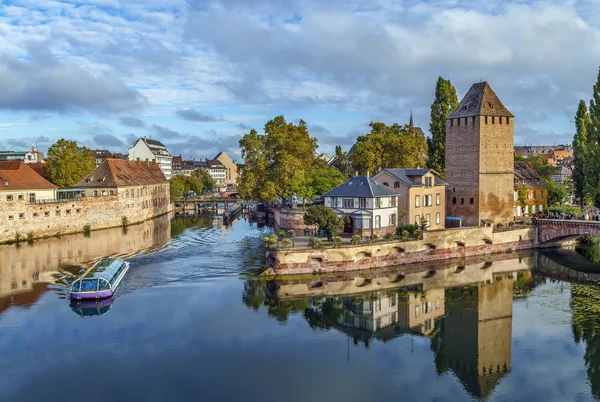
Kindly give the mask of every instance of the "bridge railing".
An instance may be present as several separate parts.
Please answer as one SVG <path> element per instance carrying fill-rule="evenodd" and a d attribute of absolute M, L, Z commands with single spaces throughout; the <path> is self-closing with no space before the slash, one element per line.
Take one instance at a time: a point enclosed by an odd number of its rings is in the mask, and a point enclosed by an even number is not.
<path fill-rule="evenodd" d="M 576 226 L 589 225 L 600 226 L 600 221 L 587 220 L 561 219 L 552 219 L 534 218 L 533 221 L 534 224 L 543 225 L 566 226 Z"/>

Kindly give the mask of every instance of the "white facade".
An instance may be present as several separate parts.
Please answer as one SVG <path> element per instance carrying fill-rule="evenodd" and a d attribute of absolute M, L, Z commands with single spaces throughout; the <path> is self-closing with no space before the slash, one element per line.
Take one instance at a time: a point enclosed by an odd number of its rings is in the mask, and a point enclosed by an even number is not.
<path fill-rule="evenodd" d="M 353 220 L 351 231 L 360 230 L 378 229 L 391 227 L 395 228 L 398 224 L 398 196 L 375 197 L 371 198 L 347 197 L 330 197 L 326 196 L 324 199 L 324 205 L 333 209 L 340 217 L 351 216 Z"/>
<path fill-rule="evenodd" d="M 158 164 L 161 170 L 167 179 L 168 181 L 172 176 L 172 157 L 163 144 L 157 141 L 139 138 L 129 150 L 129 160 L 136 161 L 152 161 Z"/>

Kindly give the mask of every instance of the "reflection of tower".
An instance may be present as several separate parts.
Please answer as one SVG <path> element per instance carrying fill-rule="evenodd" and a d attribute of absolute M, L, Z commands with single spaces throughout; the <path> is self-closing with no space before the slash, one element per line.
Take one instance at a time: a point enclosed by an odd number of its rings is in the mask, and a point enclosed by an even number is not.
<path fill-rule="evenodd" d="M 439 373 L 451 368 L 468 392 L 480 397 L 487 397 L 511 366 L 511 354 L 513 283 L 510 274 L 496 275 L 494 282 L 471 287 L 446 289 L 446 316 L 442 329 L 435 339 L 436 363 Z"/>

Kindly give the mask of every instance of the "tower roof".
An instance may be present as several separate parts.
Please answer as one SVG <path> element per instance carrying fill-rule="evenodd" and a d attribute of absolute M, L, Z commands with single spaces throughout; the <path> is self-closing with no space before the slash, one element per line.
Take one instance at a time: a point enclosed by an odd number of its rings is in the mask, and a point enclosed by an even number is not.
<path fill-rule="evenodd" d="M 502 103 L 491 87 L 487 82 L 474 83 L 458 106 L 448 117 L 449 118 L 467 117 L 480 115 L 487 116 L 514 117 Z"/>

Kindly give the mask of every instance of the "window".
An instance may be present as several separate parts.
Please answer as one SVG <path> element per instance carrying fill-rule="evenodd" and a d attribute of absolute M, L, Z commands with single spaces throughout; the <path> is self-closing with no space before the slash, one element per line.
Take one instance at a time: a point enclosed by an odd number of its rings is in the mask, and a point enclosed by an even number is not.
<path fill-rule="evenodd" d="M 7 201 L 13 201 L 13 195 L 7 195 Z"/>
<path fill-rule="evenodd" d="M 23 194 L 19 194 L 18 196 L 18 200 L 23 200 L 24 199 L 24 195 Z"/>
<path fill-rule="evenodd" d="M 362 229 L 362 218 L 360 217 L 356 217 L 358 218 L 354 218 L 354 228 L 357 229 Z"/>
<path fill-rule="evenodd" d="M 436 205 L 440 205 L 441 203 L 441 196 L 440 194 L 436 194 Z"/>
<path fill-rule="evenodd" d="M 331 206 L 334 207 L 338 207 L 338 198 L 336 197 L 332 197 L 331 200 Z"/>
<path fill-rule="evenodd" d="M 457 118 L 457 126 L 460 126 L 460 118 Z"/>
<path fill-rule="evenodd" d="M 417 215 L 415 217 L 415 223 L 416 225 L 420 225 L 420 217 L 421 216 Z"/>
<path fill-rule="evenodd" d="M 109 195 L 113 196 L 114 195 L 114 191 L 113 190 L 109 190 Z"/>
<path fill-rule="evenodd" d="M 492 116 L 492 124 L 495 124 L 495 118 L 496 117 Z"/>
<path fill-rule="evenodd" d="M 472 119 L 472 123 L 475 124 L 475 116 L 473 116 Z"/>
<path fill-rule="evenodd" d="M 432 177 L 428 176 L 426 176 L 425 179 L 425 187 L 432 187 Z"/>
<path fill-rule="evenodd" d="M 485 116 L 485 124 L 488 124 L 488 116 Z"/>
<path fill-rule="evenodd" d="M 416 208 L 420 207 L 420 196 L 418 195 L 416 196 L 415 197 L 415 206 Z"/>
<path fill-rule="evenodd" d="M 389 187 L 389 183 L 387 182 L 383 182 L 383 185 L 387 187 Z"/>
<path fill-rule="evenodd" d="M 44 214 L 45 217 L 49 217 L 50 216 L 50 212 L 49 211 L 45 211 Z"/>
<path fill-rule="evenodd" d="M 423 206 L 425 207 L 432 206 L 432 195 L 427 195 L 423 196 Z"/>
<path fill-rule="evenodd" d="M 438 224 L 439 226 L 440 222 L 440 213 L 438 213 L 440 212 L 436 213 L 436 224 Z"/>
<path fill-rule="evenodd" d="M 424 314 L 428 313 L 432 311 L 432 306 L 431 302 L 425 302 L 424 304 L 423 302 L 422 310 Z"/>
<path fill-rule="evenodd" d="M 98 196 L 98 191 L 97 190 L 93 190 L 93 196 L 96 197 Z"/>
<path fill-rule="evenodd" d="M 79 213 L 77 214 L 81 213 L 81 209 L 79 208 L 77 208 L 76 211 L 76 213 Z"/>
<path fill-rule="evenodd" d="M 33 213 L 33 217 L 38 217 L 39 215 L 39 213 L 35 212 Z"/>
<path fill-rule="evenodd" d="M 359 198 L 359 208 L 366 208 L 366 198 Z"/>
<path fill-rule="evenodd" d="M 472 196 L 470 199 L 470 204 L 474 204 L 474 199 Z"/>
<path fill-rule="evenodd" d="M 390 207 L 396 207 L 397 205 L 397 198 L 398 197 L 394 196 L 390 198 Z"/>
<path fill-rule="evenodd" d="M 464 198 L 461 198 L 461 205 L 464 205 Z"/>
<path fill-rule="evenodd" d="M 67 209 L 66 212 L 67 215 L 70 215 L 71 213 L 71 209 Z"/>
<path fill-rule="evenodd" d="M 23 213 L 19 213 L 19 219 L 24 219 L 25 218 L 25 214 Z"/>
<path fill-rule="evenodd" d="M 415 308 L 415 317 L 419 317 L 420 315 L 420 306 L 416 305 Z"/>
<path fill-rule="evenodd" d="M 392 307 L 396 306 L 397 301 L 396 299 L 396 295 L 395 295 L 389 298 L 389 307 Z"/>
<path fill-rule="evenodd" d="M 381 311 L 381 299 L 379 299 L 373 302 L 373 308 L 374 312 L 378 312 Z"/>
<path fill-rule="evenodd" d="M 389 217 L 389 226 L 395 226 L 396 224 L 396 214 L 391 214 Z"/>
<path fill-rule="evenodd" d="M 452 203 L 455 204 L 456 204 L 456 197 L 452 197 Z"/>
<path fill-rule="evenodd" d="M 430 319 L 426 320 L 425 319 L 424 326 L 424 330 L 427 331 L 431 330 L 432 326 L 432 320 Z"/>
<path fill-rule="evenodd" d="M 454 123 L 453 119 L 450 119 L 450 125 L 452 128 L 453 125 L 453 121 Z"/>
<path fill-rule="evenodd" d="M 428 227 L 430 225 L 431 221 L 430 214 L 426 214 L 426 222 L 428 223 Z"/>
<path fill-rule="evenodd" d="M 370 229 L 371 227 L 371 219 L 370 217 L 366 217 L 364 218 L 363 219 L 363 229 Z"/>
<path fill-rule="evenodd" d="M 13 215 L 9 215 L 8 218 L 10 220 L 14 220 L 14 216 Z"/>
<path fill-rule="evenodd" d="M 29 202 L 31 203 L 35 203 L 36 201 L 36 194 L 34 193 L 29 193 Z"/>
<path fill-rule="evenodd" d="M 380 228 L 381 226 L 381 218 L 378 214 L 376 217 L 375 215 L 375 220 L 374 224 L 375 224 L 374 228 Z"/>
<path fill-rule="evenodd" d="M 399 188 L 400 186 L 400 182 L 396 181 L 395 183 L 394 181 L 394 188 Z"/>
<path fill-rule="evenodd" d="M 343 208 L 353 208 L 354 206 L 354 199 L 352 198 L 343 198 Z"/>
<path fill-rule="evenodd" d="M 509 124 L 510 124 L 510 117 L 507 117 L 506 119 L 506 123 Z"/>

